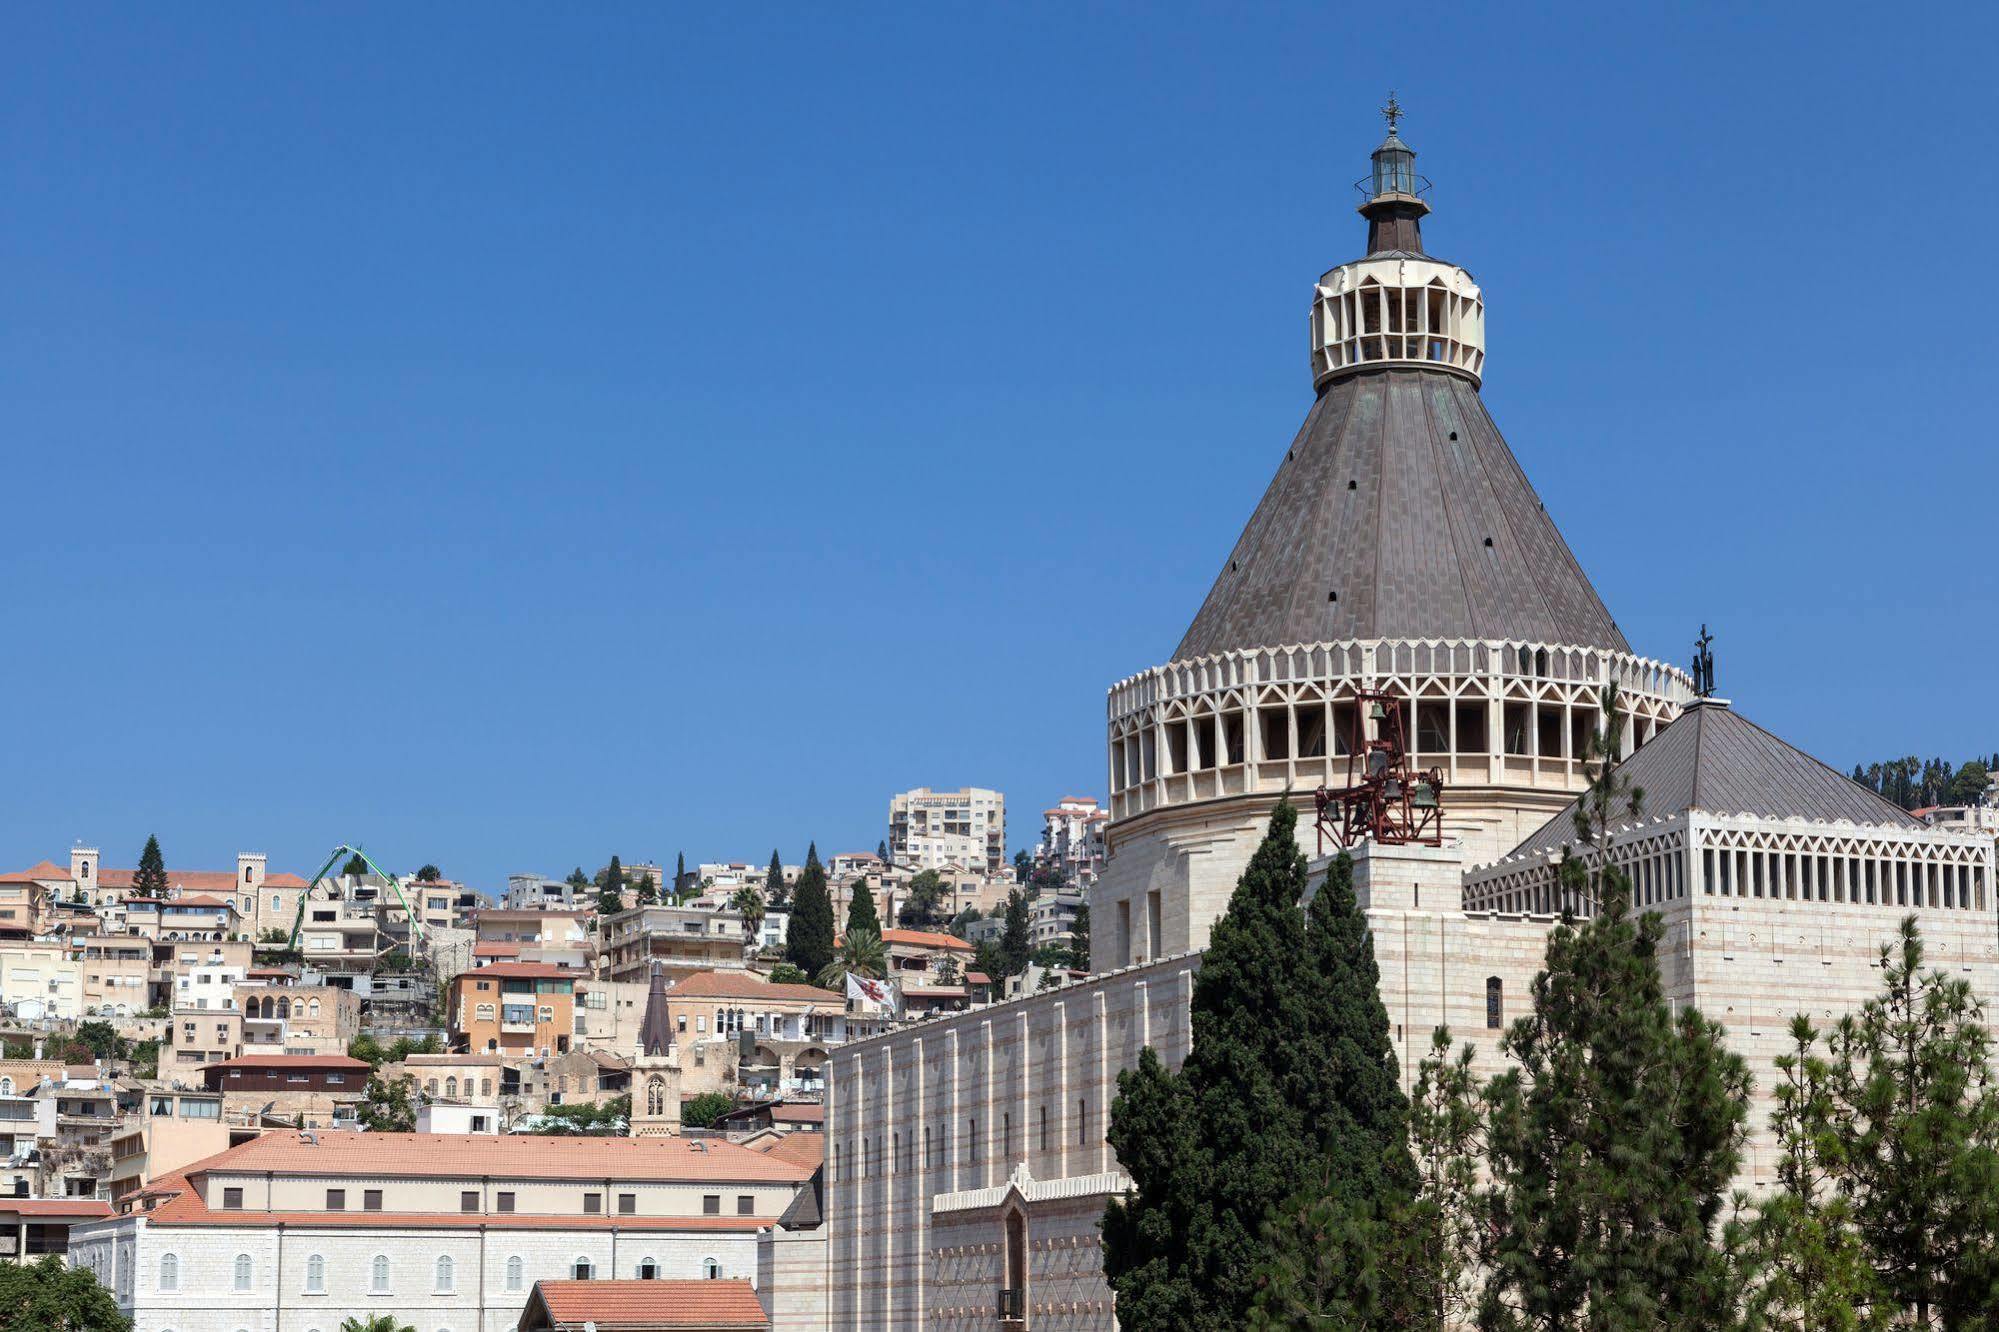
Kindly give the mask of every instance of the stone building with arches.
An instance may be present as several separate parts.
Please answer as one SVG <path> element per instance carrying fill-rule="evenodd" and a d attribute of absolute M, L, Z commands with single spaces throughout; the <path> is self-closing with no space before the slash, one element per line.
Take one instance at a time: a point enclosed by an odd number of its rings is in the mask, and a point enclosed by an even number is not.
<path fill-rule="evenodd" d="M 1351 854 L 1405 1084 L 1440 1024 L 1473 1044 L 1481 1071 L 1497 1072 L 1501 1031 L 1523 1012 L 1562 901 L 1554 869 L 1575 839 L 1571 807 L 1588 778 L 1587 749 L 1612 690 L 1623 720 L 1620 760 L 1649 798 L 1616 814 L 1605 853 L 1631 872 L 1640 906 L 1663 916 L 1667 993 L 1719 1019 L 1767 1092 L 1790 1014 L 1836 1017 L 1875 990 L 1877 950 L 1908 913 L 1919 917 L 1934 962 L 1968 978 L 1988 1005 L 1999 1004 L 1999 919 L 1992 838 L 1927 826 L 1754 724 L 1691 673 L 1636 651 L 1604 604 L 1485 408 L 1486 303 L 1469 270 L 1427 253 L 1421 233 L 1428 187 L 1392 120 L 1360 189 L 1368 248 L 1314 283 L 1307 316 L 1313 404 L 1167 662 L 1112 684 L 1107 701 L 1108 859 L 1090 891 L 1092 976 L 1082 983 L 916 1024 L 832 1051 L 826 1106 L 829 1327 L 907 1332 L 1097 1332 L 1117 1325 L 1100 1260 L 1098 1219 L 1129 1183 L 1104 1139 L 1117 1076 L 1149 1045 L 1175 1066 L 1189 1047 L 1189 1005 L 1202 951 L 1280 798 L 1303 799 L 1299 843 L 1316 886 L 1334 859 L 1312 825 L 1311 792 L 1348 786 L 1359 750 L 1397 733 L 1441 823 L 1435 844 L 1359 844 Z M 1767 1180 L 1773 1164 L 1764 1105 L 1756 1106 L 1743 1183 Z"/>
<path fill-rule="evenodd" d="M 569 1138 L 276 1131 L 177 1171 L 118 1201 L 119 1214 L 70 1231 L 70 1261 L 93 1272 L 141 1332 L 334 1332 L 348 1314 L 384 1315 L 427 1332 L 512 1332 L 538 1280 L 742 1280 L 750 1283 L 778 1329 L 817 1331 L 822 1322 L 788 1317 L 777 1274 L 786 1270 L 781 1237 L 810 1235 L 812 1166 L 724 1141 L 677 1138 Z"/>

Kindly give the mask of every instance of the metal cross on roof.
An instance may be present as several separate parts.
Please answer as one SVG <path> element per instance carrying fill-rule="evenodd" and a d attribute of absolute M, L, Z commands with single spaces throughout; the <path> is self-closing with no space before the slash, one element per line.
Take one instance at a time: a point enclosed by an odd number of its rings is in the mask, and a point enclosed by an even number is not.
<path fill-rule="evenodd" d="M 1396 99 L 1394 91 L 1391 90 L 1387 104 L 1380 110 L 1387 122 L 1389 132 L 1392 136 L 1396 131 L 1398 122 L 1405 114 Z"/>
<path fill-rule="evenodd" d="M 1711 648 L 1713 640 L 1707 625 L 1703 623 L 1700 636 L 1695 640 L 1695 652 L 1693 661 L 1692 682 L 1696 695 L 1703 698 L 1712 697 L 1715 691 L 1714 676 L 1714 660 Z"/>

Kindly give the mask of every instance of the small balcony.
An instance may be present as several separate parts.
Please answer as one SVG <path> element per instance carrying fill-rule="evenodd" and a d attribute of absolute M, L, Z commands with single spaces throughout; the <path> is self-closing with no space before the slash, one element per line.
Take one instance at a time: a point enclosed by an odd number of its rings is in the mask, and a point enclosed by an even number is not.
<path fill-rule="evenodd" d="M 1026 1327 L 1024 1289 L 1001 1287 L 997 1294 L 997 1317 L 1002 1328 L 1009 1332 Z"/>

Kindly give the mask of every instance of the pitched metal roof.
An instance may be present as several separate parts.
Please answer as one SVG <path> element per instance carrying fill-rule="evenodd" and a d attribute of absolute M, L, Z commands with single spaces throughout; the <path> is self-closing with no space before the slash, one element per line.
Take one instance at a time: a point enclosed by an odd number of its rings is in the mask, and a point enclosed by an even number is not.
<path fill-rule="evenodd" d="M 1470 382 L 1445 371 L 1416 368 L 1366 371 L 1334 381 L 1322 392 L 1174 655 L 1175 661 L 1237 649 L 1359 639 L 1444 637 L 1513 639 L 1629 651 L 1628 644 L 1550 518 Z"/>
<path fill-rule="evenodd" d="M 1778 819 L 1803 819 L 1921 829 L 1922 821 L 1747 719 L 1722 700 L 1698 701 L 1620 766 L 1620 773 L 1643 792 L 1640 818 L 1671 818 L 1690 809 L 1717 814 L 1747 814 Z M 1519 845 L 1513 855 L 1554 850 L 1574 840 L 1574 802 Z M 1616 818 L 1629 818 L 1628 808 L 1622 808 Z"/>

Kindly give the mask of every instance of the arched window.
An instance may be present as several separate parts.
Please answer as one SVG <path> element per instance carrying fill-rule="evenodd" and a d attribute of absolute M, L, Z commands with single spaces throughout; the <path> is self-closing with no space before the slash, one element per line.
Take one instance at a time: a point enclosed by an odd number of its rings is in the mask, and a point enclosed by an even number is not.
<path fill-rule="evenodd" d="M 321 1001 L 315 997 L 309 1000 L 307 1005 L 309 1018 L 318 1019 L 321 1015 Z"/>
<path fill-rule="evenodd" d="M 593 1266 L 587 1257 L 580 1257 L 575 1260 L 572 1270 L 573 1279 L 586 1280 L 592 1279 L 594 1272 Z"/>
<path fill-rule="evenodd" d="M 521 1256 L 515 1255 L 508 1258 L 505 1264 L 505 1289 L 510 1292 L 517 1292 L 523 1289 L 524 1264 Z"/>
<path fill-rule="evenodd" d="M 14 1080 L 7 1076 L 0 1076 L 0 1095 L 11 1096 L 15 1094 L 15 1087 Z"/>
<path fill-rule="evenodd" d="M 715 1259 L 711 1257 L 703 1259 L 702 1270 L 704 1279 L 714 1280 L 720 1278 L 720 1269 L 719 1262 Z"/>
<path fill-rule="evenodd" d="M 390 1260 L 386 1254 L 376 1254 L 372 1261 L 370 1291 L 376 1293 L 387 1293 L 390 1288 Z"/>
<path fill-rule="evenodd" d="M 307 1259 L 305 1292 L 311 1294 L 322 1294 L 325 1289 L 325 1260 L 322 1255 L 314 1254 Z"/>
<path fill-rule="evenodd" d="M 235 1258 L 233 1268 L 233 1290 L 239 1292 L 252 1290 L 253 1274 L 253 1261 L 249 1254 L 238 1254 Z"/>
<path fill-rule="evenodd" d="M 276 1005 L 276 1017 L 282 1020 L 288 1020 L 291 1015 L 291 1006 L 288 998 L 279 998 Z"/>
<path fill-rule="evenodd" d="M 439 1293 L 448 1293 L 454 1290 L 454 1266 L 452 1258 L 448 1256 L 438 1256 L 435 1265 L 435 1291 Z"/>
<path fill-rule="evenodd" d="M 1497 977 L 1489 977 L 1486 983 L 1486 1027 L 1491 1030 L 1499 1030 L 1503 1024 L 1503 981 Z"/>
<path fill-rule="evenodd" d="M 244 868 L 244 881 L 247 885 L 252 882 L 252 867 L 247 864 Z"/>
<path fill-rule="evenodd" d="M 180 1261 L 176 1254 L 169 1253 L 161 1256 L 159 1268 L 158 1289 L 163 1292 L 177 1291 L 180 1271 Z"/>
<path fill-rule="evenodd" d="M 639 1263 L 637 1271 L 639 1279 L 646 1280 L 659 1279 L 659 1264 L 652 1258 L 648 1256 Z"/>
<path fill-rule="evenodd" d="M 663 1077 L 654 1076 L 648 1080 L 646 1100 L 647 1114 L 651 1116 L 659 1116 L 664 1114 L 665 1094 L 665 1085 Z"/>
<path fill-rule="evenodd" d="M 448 1076 L 445 1082 L 445 1096 L 455 1098 L 458 1093 L 458 1081 L 454 1074 L 453 1076 Z"/>

